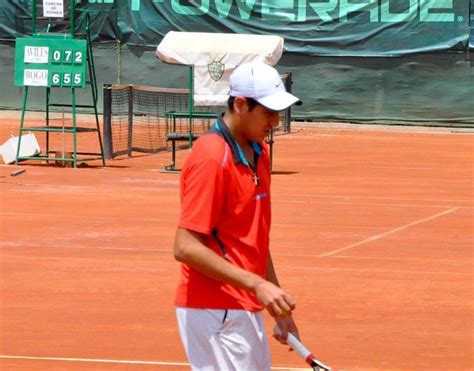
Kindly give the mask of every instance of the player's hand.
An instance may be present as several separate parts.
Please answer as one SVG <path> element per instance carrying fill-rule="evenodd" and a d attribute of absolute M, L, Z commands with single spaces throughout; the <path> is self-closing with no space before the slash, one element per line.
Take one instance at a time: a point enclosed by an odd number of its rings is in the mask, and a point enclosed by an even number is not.
<path fill-rule="evenodd" d="M 286 317 L 279 317 L 275 318 L 276 323 L 273 329 L 273 337 L 278 341 L 283 344 L 287 344 L 288 333 L 292 333 L 299 341 L 299 334 L 298 329 L 291 315 Z"/>
<path fill-rule="evenodd" d="M 281 317 L 290 316 L 292 312 L 295 308 L 295 304 L 293 300 L 290 295 L 285 292 L 279 287 L 268 281 L 261 281 L 257 286 L 255 290 L 255 294 L 260 303 L 267 309 L 271 316 L 276 317 L 274 318 Z"/>

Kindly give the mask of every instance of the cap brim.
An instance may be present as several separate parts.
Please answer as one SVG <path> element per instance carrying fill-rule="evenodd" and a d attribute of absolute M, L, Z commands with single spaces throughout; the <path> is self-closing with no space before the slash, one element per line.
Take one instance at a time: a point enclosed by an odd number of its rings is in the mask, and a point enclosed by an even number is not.
<path fill-rule="evenodd" d="M 275 94 L 261 98 L 256 99 L 258 103 L 271 110 L 276 111 L 281 111 L 286 109 L 295 104 L 298 105 L 302 104 L 299 98 L 285 91 L 282 91 Z"/>

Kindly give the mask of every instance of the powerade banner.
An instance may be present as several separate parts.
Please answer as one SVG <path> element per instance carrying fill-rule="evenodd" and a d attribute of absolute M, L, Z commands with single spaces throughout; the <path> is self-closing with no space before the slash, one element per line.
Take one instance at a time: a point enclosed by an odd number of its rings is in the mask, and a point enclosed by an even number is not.
<path fill-rule="evenodd" d="M 148 0 L 136 0 L 131 3 L 132 7 L 130 14 L 134 29 L 147 27 L 134 35 L 130 34 L 129 42 L 150 43 L 151 29 L 160 35 L 167 30 L 167 23 L 171 22 L 175 29 L 189 31 L 208 31 L 265 34 L 274 34 L 284 37 L 286 51 L 312 55 L 377 56 L 401 55 L 410 53 L 431 52 L 445 50 L 462 50 L 466 48 L 469 37 L 469 2 L 465 0 L 162 0 L 155 2 Z"/>
<path fill-rule="evenodd" d="M 113 37 L 128 45 L 155 47 L 168 31 L 220 32 L 224 33 L 271 34 L 285 38 L 285 51 L 307 55 L 334 56 L 397 56 L 415 53 L 450 51 L 465 51 L 473 42 L 473 37 L 470 33 L 470 15 L 474 0 L 132 0 L 116 2 L 112 0 L 78 0 L 78 7 L 94 15 L 93 32 L 96 37 L 95 41 L 109 40 Z M 17 28 L 18 20 L 24 20 L 27 13 L 31 14 L 31 2 L 19 0 L 0 0 L 3 12 L 0 16 L 0 32 L 23 36 Z"/>

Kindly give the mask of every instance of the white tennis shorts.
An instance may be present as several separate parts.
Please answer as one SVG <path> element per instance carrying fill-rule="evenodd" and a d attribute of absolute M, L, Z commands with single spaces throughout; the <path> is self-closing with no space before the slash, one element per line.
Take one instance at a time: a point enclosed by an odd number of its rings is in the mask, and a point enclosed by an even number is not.
<path fill-rule="evenodd" d="M 182 342 L 192 370 L 197 371 L 270 371 L 271 363 L 269 350 L 265 332 L 262 312 L 251 312 L 243 310 L 220 310 L 177 307 L 176 310 L 178 325 Z"/>

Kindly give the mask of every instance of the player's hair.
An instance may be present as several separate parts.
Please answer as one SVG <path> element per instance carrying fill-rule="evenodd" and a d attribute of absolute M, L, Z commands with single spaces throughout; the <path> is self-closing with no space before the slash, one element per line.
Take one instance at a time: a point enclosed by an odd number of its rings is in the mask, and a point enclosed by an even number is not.
<path fill-rule="evenodd" d="M 255 99 L 251 98 L 245 98 L 247 101 L 249 107 L 249 111 L 251 111 L 259 104 Z M 234 111 L 234 107 L 235 97 L 231 96 L 229 96 L 227 104 L 228 106 L 229 111 L 233 112 Z"/>

